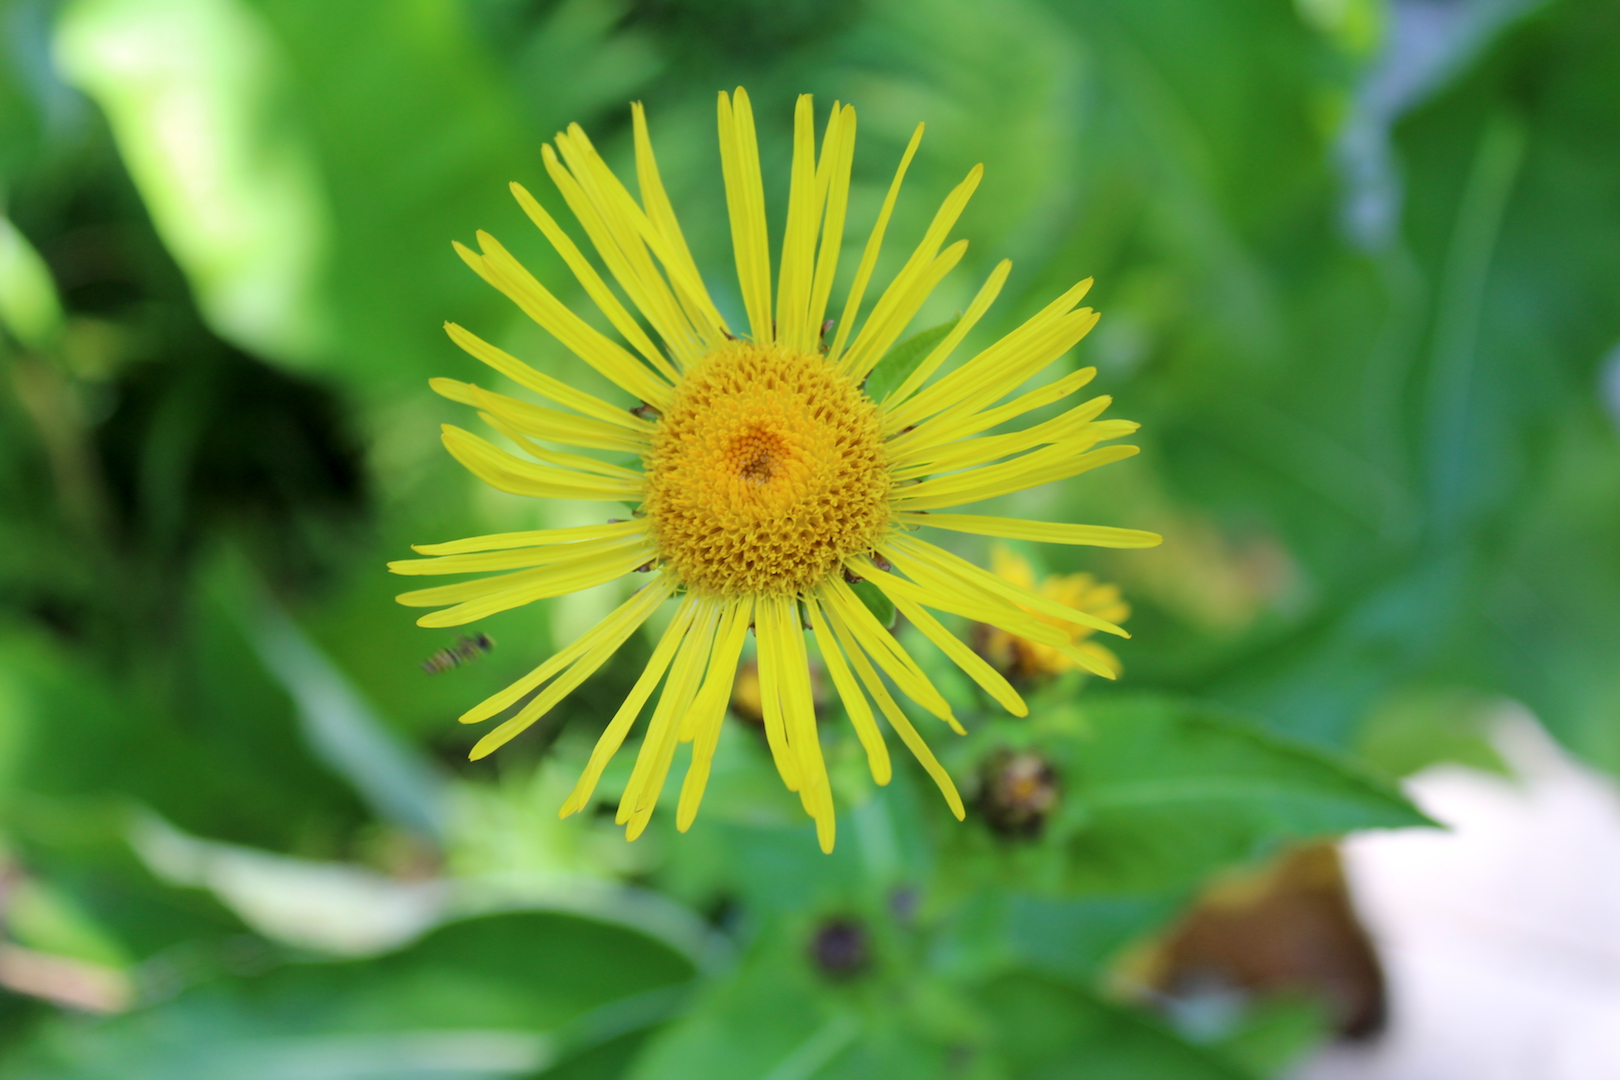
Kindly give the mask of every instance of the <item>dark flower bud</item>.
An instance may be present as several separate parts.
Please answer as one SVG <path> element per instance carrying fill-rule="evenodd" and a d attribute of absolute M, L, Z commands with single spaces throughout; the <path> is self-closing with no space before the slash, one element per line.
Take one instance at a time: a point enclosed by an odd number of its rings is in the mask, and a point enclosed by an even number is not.
<path fill-rule="evenodd" d="M 824 976 L 834 980 L 849 980 L 865 972 L 871 964 L 871 950 L 868 932 L 860 922 L 847 917 L 835 917 L 823 921 L 817 928 L 810 942 L 809 955 L 811 962 Z"/>
<path fill-rule="evenodd" d="M 980 771 L 981 784 L 978 809 L 991 829 L 1001 835 L 1012 838 L 1033 838 L 1038 836 L 1060 800 L 1060 789 L 1057 774 L 1049 762 L 1036 752 L 1000 750 L 985 760 Z"/>

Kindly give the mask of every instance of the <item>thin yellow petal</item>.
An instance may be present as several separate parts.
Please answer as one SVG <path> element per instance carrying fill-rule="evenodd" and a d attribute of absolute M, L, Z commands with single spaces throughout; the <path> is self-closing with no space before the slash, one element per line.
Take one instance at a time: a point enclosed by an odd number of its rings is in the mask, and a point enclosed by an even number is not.
<path fill-rule="evenodd" d="M 1086 367 L 1071 373 L 1045 386 L 1029 391 L 1005 405 L 983 410 L 965 408 L 947 410 L 921 423 L 914 429 L 895 436 L 888 443 L 891 460 L 910 460 L 920 452 L 932 446 L 951 443 L 990 429 L 1033 410 L 1062 399 L 1090 382 L 1096 374 L 1095 367 Z M 1095 399 L 1105 402 L 1098 412 L 1106 408 L 1112 398 Z"/>
<path fill-rule="evenodd" d="M 780 676 L 783 665 L 780 635 L 764 628 L 772 624 L 770 613 L 774 600 L 763 596 L 757 602 L 755 612 L 758 675 L 760 688 L 762 719 L 768 746 L 787 790 L 798 793 L 802 790 L 801 774 L 796 754 L 791 748 L 781 703 L 782 690 Z"/>
<path fill-rule="evenodd" d="M 495 414 L 480 412 L 479 417 L 501 434 L 507 437 L 529 456 L 544 464 L 567 470 L 574 470 L 599 476 L 611 481 L 632 484 L 645 484 L 645 473 L 588 456 L 571 452 L 548 449 L 533 441 L 517 427 Z"/>
<path fill-rule="evenodd" d="M 881 786 L 889 783 L 892 777 L 892 766 L 887 747 L 864 694 L 856 683 L 818 600 L 812 596 L 805 601 L 816 639 L 825 665 L 866 754 L 873 781 Z"/>
<path fill-rule="evenodd" d="M 446 591 L 483 585 L 486 589 L 453 606 L 419 617 L 417 625 L 425 627 L 445 627 L 461 625 L 532 602 L 586 589 L 618 578 L 649 561 L 655 553 L 650 544 L 627 550 L 515 573 L 497 578 L 442 587 Z M 398 598 L 399 602 L 420 607 L 422 596 L 439 590 L 422 590 L 418 593 L 407 593 Z"/>
<path fill-rule="evenodd" d="M 898 707 L 862 650 L 856 643 L 852 632 L 835 611 L 829 611 L 829 622 L 860 679 L 892 727 L 935 782 L 958 820 L 965 820 L 965 807 L 952 780 L 920 735 Z"/>
<path fill-rule="evenodd" d="M 669 576 L 661 575 L 632 596 L 585 634 L 564 649 L 560 650 L 522 678 L 465 712 L 458 720 L 464 724 L 481 722 L 505 710 L 590 651 L 610 643 L 615 651 L 674 592 L 675 584 Z"/>
<path fill-rule="evenodd" d="M 845 356 L 845 369 L 854 379 L 863 380 L 911 322 L 941 280 L 958 264 L 968 247 L 966 239 L 953 244 L 914 275 L 909 275 L 882 299 L 862 331 L 862 340 Z"/>
<path fill-rule="evenodd" d="M 390 561 L 387 566 L 391 573 L 403 575 L 430 575 L 490 572 L 549 564 L 584 555 L 622 549 L 646 534 L 646 522 L 634 519 L 617 526 L 602 526 L 602 533 L 567 544 L 534 545 L 480 553 L 455 554 L 419 559 Z"/>
<path fill-rule="evenodd" d="M 892 595 L 891 599 L 902 614 L 962 670 L 1009 712 L 1020 717 L 1028 715 L 1028 706 L 1005 678 L 918 604 L 900 595 Z"/>
<path fill-rule="evenodd" d="M 908 561 L 922 562 L 951 577 L 964 581 L 967 585 L 1004 598 L 1015 605 L 1124 638 L 1131 637 L 1124 629 L 1108 621 L 1058 602 L 1030 589 L 1023 588 L 998 577 L 946 550 L 909 536 L 899 535 L 878 549 L 893 561 L 895 554 Z"/>
<path fill-rule="evenodd" d="M 484 389 L 476 385 L 446 378 L 431 378 L 429 384 L 433 391 L 450 400 L 469 405 L 496 416 L 531 436 L 573 446 L 643 455 L 650 449 L 651 442 L 641 435 L 591 417 L 549 409 Z"/>
<path fill-rule="evenodd" d="M 1134 434 L 1141 426 L 1135 422 L 1119 420 L 1095 421 L 1094 417 L 1109 403 L 1106 398 L 1083 403 L 1048 421 L 1019 431 L 961 441 L 903 455 L 890 455 L 896 467 L 893 477 L 899 482 L 926 474 L 942 473 L 981 466 L 999 459 L 1023 453 L 1043 445 L 1065 442 L 1077 451 L 1087 449 L 1099 442 Z"/>
<path fill-rule="evenodd" d="M 677 829 L 683 833 L 690 828 L 698 811 L 710 772 L 714 754 L 726 714 L 726 708 L 753 610 L 752 599 L 745 597 L 731 603 L 711 658 L 709 673 L 700 697 L 700 705 L 693 710 L 697 717 L 692 735 L 693 749 L 692 760 L 683 784 L 677 811 Z"/>
<path fill-rule="evenodd" d="M 605 539 L 636 534 L 638 522 L 633 520 L 563 528 L 492 534 L 436 544 L 413 545 L 413 550 L 423 555 L 434 556 L 457 555 L 475 552 L 492 551 L 557 544 L 570 544 L 586 540 Z"/>
<path fill-rule="evenodd" d="M 661 180 L 651 142 L 643 106 L 637 101 L 632 107 L 638 186 L 649 220 L 662 238 L 669 257 L 661 257 L 679 296 L 706 347 L 714 348 L 728 336 L 727 325 L 715 306 L 692 256 Z"/>
<path fill-rule="evenodd" d="M 611 479 L 522 460 L 453 425 L 443 425 L 442 441 L 451 454 L 470 471 L 493 487 L 514 494 L 542 498 L 612 501 L 640 501 L 645 490 L 645 479 Z"/>
<path fill-rule="evenodd" d="M 1051 308 L 1038 315 L 955 370 L 892 409 L 885 417 L 885 431 L 891 434 L 951 408 L 977 411 L 993 404 L 1061 356 L 1087 335 L 1098 319 L 1090 308 L 1050 316 Z"/>
<path fill-rule="evenodd" d="M 840 107 L 835 103 L 824 137 L 822 154 L 817 173 L 818 192 L 826 176 L 825 213 L 807 323 L 812 334 L 812 345 L 819 346 L 822 327 L 838 263 L 846 217 L 856 128 L 855 110 L 849 106 Z"/>
<path fill-rule="evenodd" d="M 911 699 L 959 732 L 964 731 L 948 704 L 906 651 L 887 629 L 883 627 L 847 585 L 835 576 L 823 583 L 821 594 L 831 607 L 850 628 L 878 664 Z"/>
<path fill-rule="evenodd" d="M 489 234 L 480 231 L 476 234 L 483 254 L 479 255 L 459 244 L 454 247 L 466 263 L 511 300 L 566 347 L 610 380 L 631 394 L 660 407 L 666 406 L 671 396 L 671 387 L 629 353 L 588 324 L 547 290 Z"/>
<path fill-rule="evenodd" d="M 542 147 L 542 157 L 548 172 L 590 236 L 605 264 L 628 296 L 661 337 L 678 363 L 689 364 L 704 352 L 696 332 L 649 253 L 646 240 L 658 234 L 624 186 L 601 159 L 578 124 L 570 124 L 566 133 L 558 133 L 552 146 Z M 567 167 L 558 162 L 556 152 L 560 152 Z"/>
<path fill-rule="evenodd" d="M 525 187 L 513 181 L 509 187 L 521 207 L 568 265 L 593 301 L 619 332 L 651 365 L 672 381 L 678 377 L 674 368 L 624 307 L 573 242 Z"/>
<path fill-rule="evenodd" d="M 586 766 L 570 795 L 561 806 L 558 816 L 566 817 L 584 808 L 589 801 L 608 763 L 620 747 L 645 704 L 664 674 L 691 625 L 696 608 L 696 598 L 688 595 L 681 603 L 652 654 L 646 667 L 600 737 Z"/>
<path fill-rule="evenodd" d="M 925 481 L 899 489 L 893 503 L 898 510 L 928 510 L 966 504 L 1068 478 L 1138 454 L 1139 447 L 1117 445 L 1079 453 L 1089 443 L 1083 440 L 1073 440 L 1055 444 L 1003 463 Z"/>
<path fill-rule="evenodd" d="M 699 690 L 702 677 L 709 661 L 720 606 L 713 599 L 699 598 L 692 626 L 682 643 L 647 730 L 630 779 L 620 801 L 615 823 L 626 826 L 626 840 L 636 840 L 650 821 L 678 745 L 681 722 Z"/>
<path fill-rule="evenodd" d="M 750 102 L 745 91 L 739 86 L 733 99 L 721 92 L 718 99 L 719 132 L 723 173 L 740 289 L 749 319 L 752 338 L 758 344 L 773 343 L 769 244 L 755 130 Z"/>
<path fill-rule="evenodd" d="M 778 282 L 776 340 L 789 347 L 807 353 L 817 346 L 807 322 L 810 298 L 813 285 L 816 235 L 822 209 L 817 196 L 814 125 L 814 114 L 811 94 L 798 96 L 795 112 L 795 132 L 787 219 L 784 233 Z"/>
<path fill-rule="evenodd" d="M 947 196 L 917 247 L 875 305 L 872 316 L 851 344 L 848 353 L 840 359 L 841 369 L 858 379 L 864 377 L 888 348 L 884 340 L 895 318 L 894 312 L 913 303 L 918 307 L 932 287 L 916 298 L 916 284 L 927 274 L 947 236 L 982 179 L 983 165 L 975 165 L 966 178 Z M 893 332 L 897 335 L 909 319 L 908 315 Z"/>
<path fill-rule="evenodd" d="M 885 233 L 905 174 L 914 156 L 924 131 L 924 125 L 919 122 L 905 151 L 881 208 L 877 221 L 866 245 L 837 328 L 835 339 L 828 353 L 829 362 L 838 362 L 842 354 L 853 323 L 857 317 L 864 294 L 877 260 Z"/>
<path fill-rule="evenodd" d="M 790 732 L 790 742 L 799 760 L 806 808 L 815 821 L 819 844 L 824 853 L 830 853 L 834 848 L 836 824 L 830 785 L 820 744 L 808 667 L 808 657 L 796 602 L 788 597 L 778 601 L 776 619 L 783 646 L 778 653 L 784 660 L 784 669 L 779 680 L 786 692 L 782 695 L 785 722 Z"/>
<path fill-rule="evenodd" d="M 520 384 L 559 404 L 634 433 L 647 434 L 653 430 L 652 424 L 620 408 L 544 374 L 488 343 L 456 324 L 447 322 L 443 325 L 450 338 L 466 352 Z"/>
<path fill-rule="evenodd" d="M 982 317 L 997 297 L 1010 273 L 1011 261 L 1003 259 L 995 268 L 952 330 L 928 355 L 909 376 L 884 399 L 883 405 L 887 408 L 899 403 L 915 393 L 950 355 Z"/>
<path fill-rule="evenodd" d="M 1152 548 L 1162 543 L 1163 537 L 1159 534 L 1142 530 L 1083 524 L 1036 522 L 1020 519 L 949 513 L 902 513 L 896 516 L 901 524 L 924 526 L 971 534 L 1038 542 L 1126 549 Z"/>

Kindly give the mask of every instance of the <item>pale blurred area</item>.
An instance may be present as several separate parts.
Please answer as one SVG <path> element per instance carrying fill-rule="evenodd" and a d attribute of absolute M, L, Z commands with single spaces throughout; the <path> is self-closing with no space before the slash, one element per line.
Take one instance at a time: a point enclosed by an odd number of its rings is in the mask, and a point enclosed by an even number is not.
<path fill-rule="evenodd" d="M 1492 741 L 1512 776 L 1451 764 L 1431 766 L 1406 782 L 1415 802 L 1450 831 L 1414 830 L 1353 836 L 1341 848 L 1352 896 L 1383 963 L 1389 1014 L 1384 1031 L 1372 1040 L 1329 1048 L 1296 1072 L 1294 1080 L 1609 1080 L 1620 1075 L 1620 794 L 1613 781 L 1570 759 L 1526 712 L 1509 709 L 1495 723 Z"/>

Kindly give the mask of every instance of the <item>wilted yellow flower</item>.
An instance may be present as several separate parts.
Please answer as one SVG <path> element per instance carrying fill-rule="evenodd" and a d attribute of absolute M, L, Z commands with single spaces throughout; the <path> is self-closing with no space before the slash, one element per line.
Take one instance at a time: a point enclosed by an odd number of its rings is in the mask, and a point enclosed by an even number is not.
<path fill-rule="evenodd" d="M 561 303 L 490 235 L 478 233 L 481 253 L 455 246 L 467 264 L 639 405 L 613 404 L 542 373 L 452 323 L 447 332 L 467 352 L 564 411 L 446 379 L 432 380 L 436 392 L 479 409 L 481 417 L 528 456 L 521 458 L 455 426 L 444 428 L 444 445 L 471 471 L 500 490 L 540 498 L 620 501 L 640 507 L 631 521 L 481 537 L 416 548 L 429 558 L 389 564 L 397 574 L 505 573 L 401 595 L 402 604 L 445 608 L 418 619 L 422 626 L 449 627 L 650 568 L 652 580 L 594 629 L 460 719 L 479 723 L 530 699 L 473 748 L 481 758 L 537 720 L 605 662 L 669 598 L 679 605 L 627 700 L 608 724 L 562 815 L 587 807 L 600 777 L 660 682 L 664 683 L 617 813 L 632 840 L 645 829 L 680 745 L 693 745 L 677 809 L 677 828 L 688 829 L 700 804 L 748 628 L 755 627 L 764 728 L 779 773 L 813 819 L 824 851 L 834 846 L 834 809 L 813 712 L 806 625 L 881 785 L 892 770 L 873 704 L 938 784 L 959 819 L 964 809 L 952 781 L 892 697 L 884 679 L 960 733 L 949 705 L 850 587 L 850 577 L 873 581 L 909 621 L 1010 711 L 1027 711 L 1011 685 L 925 609 L 947 611 L 1043 642 L 1104 676 L 1113 670 L 1032 612 L 1123 635 L 1115 624 L 1015 585 L 910 534 L 919 526 L 1045 542 L 1145 548 L 1161 538 L 1138 530 L 932 512 L 1077 475 L 1136 453 L 1136 447 L 1097 445 L 1135 431 L 1133 422 L 1097 419 L 1111 401 L 1100 396 L 1021 432 L 981 434 L 1076 392 L 1096 374 L 1090 367 L 999 403 L 1079 342 L 1098 317 L 1078 304 L 1091 282 L 1077 284 L 1006 336 L 939 378 L 934 377 L 1000 292 L 1011 263 L 999 263 L 953 329 L 880 401 L 865 393 L 865 381 L 967 246 L 944 242 L 982 176 L 977 166 L 949 196 L 901 270 L 859 319 L 899 187 L 923 131 L 917 126 L 862 254 L 832 340 L 824 323 L 843 237 L 856 123 L 854 108 L 834 104 L 817 156 L 811 98 L 799 97 L 787 215 L 775 288 L 753 119 L 746 93 L 718 98 L 720 154 L 746 327 L 731 328 L 709 296 L 662 185 L 641 106 L 633 106 L 638 201 L 608 168 L 577 124 L 542 150 L 547 170 L 631 309 L 538 202 L 516 183 L 512 192 L 623 341 L 611 339 Z M 554 448 L 594 449 L 618 460 Z"/>
<path fill-rule="evenodd" d="M 1024 679 L 1055 676 L 1078 666 L 1113 679 L 1122 669 L 1115 653 L 1091 639 L 1096 627 L 1044 611 L 1025 607 L 1039 621 L 1062 632 L 1071 648 L 1066 649 L 992 625 L 980 624 L 976 643 L 981 653 L 1001 671 Z M 1099 583 L 1088 573 L 1049 575 L 1037 585 L 1031 562 L 1001 543 L 993 544 L 991 555 L 993 573 L 1023 589 L 1034 590 L 1053 602 L 1113 624 L 1124 623 L 1131 610 L 1116 585 Z M 1086 664 L 1079 657 L 1089 657 L 1094 663 Z"/>

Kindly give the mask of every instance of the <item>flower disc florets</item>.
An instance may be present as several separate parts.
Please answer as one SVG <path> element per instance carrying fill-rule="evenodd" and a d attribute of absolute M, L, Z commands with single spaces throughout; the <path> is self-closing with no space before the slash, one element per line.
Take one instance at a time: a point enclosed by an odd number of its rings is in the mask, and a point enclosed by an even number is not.
<path fill-rule="evenodd" d="M 662 564 L 690 589 L 717 596 L 798 594 L 827 578 L 847 556 L 872 549 L 888 524 L 889 471 L 876 405 L 821 356 L 739 340 L 713 351 L 685 375 L 660 421 L 647 459 L 648 491 L 644 506 Z"/>

